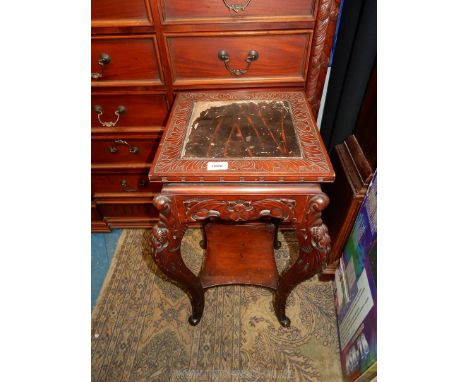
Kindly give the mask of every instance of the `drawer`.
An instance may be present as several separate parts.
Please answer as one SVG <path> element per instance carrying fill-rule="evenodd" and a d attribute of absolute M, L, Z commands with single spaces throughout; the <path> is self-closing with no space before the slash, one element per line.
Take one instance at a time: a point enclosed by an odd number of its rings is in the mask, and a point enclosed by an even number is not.
<path fill-rule="evenodd" d="M 112 228 L 148 228 L 152 227 L 157 223 L 158 217 L 158 213 L 153 204 L 153 197 L 143 197 L 133 198 L 135 197 L 128 198 L 118 197 L 116 198 L 107 198 L 95 200 L 101 214 L 103 215 L 105 223 L 106 223 Z"/>
<path fill-rule="evenodd" d="M 160 126 L 164 125 L 169 111 L 167 100 L 165 94 L 125 94 L 115 93 L 111 94 L 107 93 L 94 93 L 91 97 L 91 126 L 96 128 L 103 127 L 131 127 Z"/>
<path fill-rule="evenodd" d="M 91 228 L 92 232 L 110 232 L 111 230 L 108 226 L 106 222 L 104 222 L 100 213 L 94 201 L 92 201 L 91 206 Z"/>
<path fill-rule="evenodd" d="M 146 84 L 151 85 L 162 85 L 161 73 L 156 40 L 154 36 L 117 36 L 115 37 L 93 37 L 91 43 L 91 76 L 93 86 L 110 85 L 116 85 L 123 86 L 126 82 L 130 82 L 126 85 Z"/>
<path fill-rule="evenodd" d="M 158 192 L 161 190 L 161 183 L 150 183 L 148 179 L 148 169 L 146 169 L 142 172 L 127 172 L 123 171 L 116 173 L 93 173 L 91 177 L 92 189 L 95 195 L 105 193 L 130 193 L 135 194 L 139 193 Z"/>
<path fill-rule="evenodd" d="M 91 16 L 92 26 L 137 26 L 152 25 L 153 23 L 150 9 L 149 0 L 91 0 Z"/>
<path fill-rule="evenodd" d="M 266 83 L 305 83 L 312 31 L 278 31 L 274 32 L 217 33 L 204 33 L 185 35 L 166 35 L 169 58 L 174 85 L 186 86 L 191 85 L 246 83 L 257 83 L 262 85 Z M 250 67 L 246 60 L 250 51 L 256 51 L 258 55 L 256 60 L 251 60 Z M 236 74 L 236 70 L 245 70 Z"/>
<path fill-rule="evenodd" d="M 150 163 L 153 161 L 162 133 L 158 135 L 150 137 L 144 137 L 125 134 L 109 136 L 93 136 L 91 144 L 91 163 Z"/>
<path fill-rule="evenodd" d="M 184 0 L 160 0 L 164 21 L 168 23 L 175 22 L 206 22 L 204 21 L 215 22 L 216 20 L 225 21 L 236 21 L 238 20 L 247 21 L 251 18 L 256 20 L 260 18 L 267 18 L 270 20 L 289 18 L 310 20 L 313 19 L 315 8 L 315 0 L 239 0 L 199 0 L 195 2 L 191 2 Z"/>

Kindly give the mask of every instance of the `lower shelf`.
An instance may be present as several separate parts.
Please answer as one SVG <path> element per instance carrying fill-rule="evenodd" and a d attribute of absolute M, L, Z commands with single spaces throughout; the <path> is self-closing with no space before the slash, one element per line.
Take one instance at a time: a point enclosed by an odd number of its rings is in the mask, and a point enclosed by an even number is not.
<path fill-rule="evenodd" d="M 202 286 L 206 288 L 217 285 L 238 284 L 257 285 L 276 289 L 279 277 L 274 257 L 273 243 L 275 236 L 275 225 L 270 223 L 227 224 L 218 223 L 206 223 L 205 228 L 207 248 L 203 266 L 199 275 Z"/>

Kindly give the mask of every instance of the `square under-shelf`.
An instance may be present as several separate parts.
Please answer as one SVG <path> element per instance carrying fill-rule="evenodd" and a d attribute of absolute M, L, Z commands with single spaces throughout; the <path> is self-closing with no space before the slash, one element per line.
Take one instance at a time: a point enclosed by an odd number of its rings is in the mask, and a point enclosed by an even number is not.
<path fill-rule="evenodd" d="M 274 250 L 273 245 L 276 231 L 274 223 L 265 223 L 261 222 L 238 224 L 226 224 L 218 222 L 210 222 L 205 225 L 207 247 L 204 263 L 199 275 L 203 287 L 207 288 L 213 286 L 231 284 L 251 284 L 276 289 L 279 277 L 274 257 Z"/>

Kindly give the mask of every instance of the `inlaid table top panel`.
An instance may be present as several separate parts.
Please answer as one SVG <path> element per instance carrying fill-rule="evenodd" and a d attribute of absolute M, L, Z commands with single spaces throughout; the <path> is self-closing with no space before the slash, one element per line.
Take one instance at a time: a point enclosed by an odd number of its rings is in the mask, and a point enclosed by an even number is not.
<path fill-rule="evenodd" d="M 190 92 L 178 94 L 168 123 L 149 175 L 151 181 L 176 182 L 330 182 L 334 180 L 334 172 L 304 93 L 296 91 L 244 91 L 236 90 L 219 92 Z"/>
<path fill-rule="evenodd" d="M 182 154 L 182 158 L 197 158 L 201 159 L 220 158 L 234 158 L 241 159 L 245 157 L 254 158 L 303 157 L 300 148 L 293 124 L 290 105 L 287 101 L 255 101 L 221 101 L 195 102 L 194 108 Z"/>

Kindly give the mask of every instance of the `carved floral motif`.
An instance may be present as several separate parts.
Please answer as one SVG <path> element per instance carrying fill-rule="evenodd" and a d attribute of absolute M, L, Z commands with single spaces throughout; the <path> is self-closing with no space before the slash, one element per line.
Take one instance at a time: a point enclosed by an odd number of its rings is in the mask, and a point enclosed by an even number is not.
<path fill-rule="evenodd" d="M 216 218 L 233 221 L 244 221 L 255 220 L 264 217 L 270 217 L 284 220 L 295 221 L 294 212 L 296 201 L 291 199 L 265 199 L 252 201 L 244 200 L 226 201 L 228 200 L 200 199 L 191 199 L 184 202 L 186 216 L 189 220 L 196 221 L 204 220 L 210 218 Z"/>
<path fill-rule="evenodd" d="M 153 228 L 153 234 L 151 240 L 154 249 L 157 255 L 164 250 L 169 244 L 169 230 L 171 215 L 171 200 L 167 197 L 163 195 L 159 195 L 155 200 L 155 206 L 159 212 L 159 221 L 157 225 Z"/>
<path fill-rule="evenodd" d="M 161 252 L 168 244 L 168 232 L 167 228 L 155 227 L 154 232 L 154 237 L 155 241 L 153 242 L 154 244 L 155 249 L 157 253 Z"/>
<path fill-rule="evenodd" d="M 321 212 L 329 203 L 329 197 L 325 194 L 321 193 L 311 197 L 309 201 L 309 210 L 304 227 L 297 230 L 298 237 L 300 245 L 301 252 L 314 256 L 314 263 L 320 267 L 324 267 L 327 261 L 327 257 L 331 247 L 331 240 L 328 234 L 328 228 L 322 221 L 321 216 Z"/>
<path fill-rule="evenodd" d="M 172 213 L 171 198 L 164 195 L 158 195 L 155 199 L 154 204 L 159 213 L 159 223 L 153 228 L 152 243 L 155 253 L 156 260 L 159 260 L 159 254 L 167 248 L 169 251 L 173 252 L 179 250 L 180 246 L 180 242 L 185 232 L 185 227 L 179 225 L 176 218 Z"/>
<path fill-rule="evenodd" d="M 328 234 L 328 229 L 326 225 L 323 224 L 319 226 L 311 228 L 312 238 L 311 242 L 315 249 L 326 254 L 330 251 L 331 240 Z"/>

